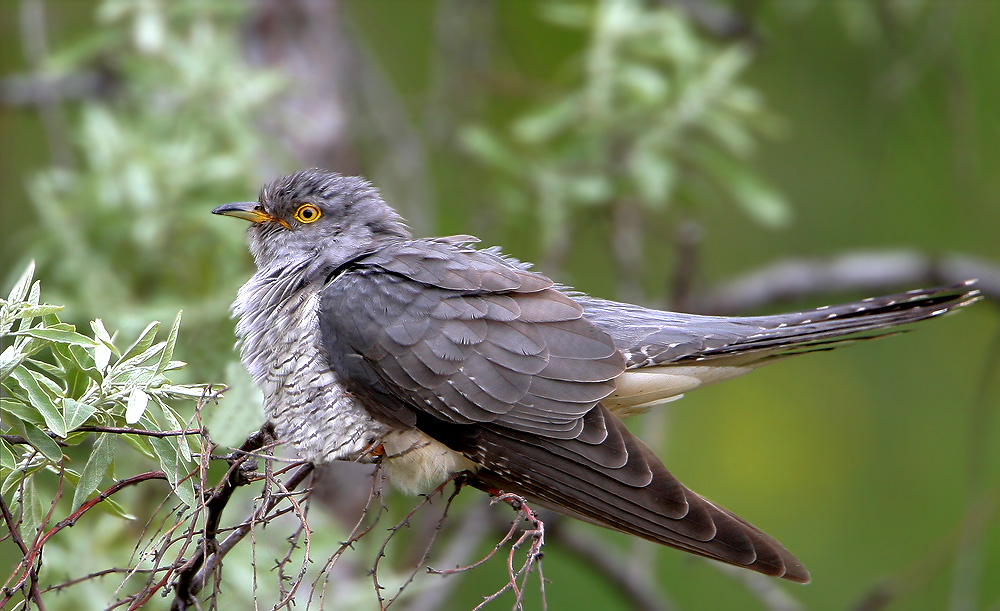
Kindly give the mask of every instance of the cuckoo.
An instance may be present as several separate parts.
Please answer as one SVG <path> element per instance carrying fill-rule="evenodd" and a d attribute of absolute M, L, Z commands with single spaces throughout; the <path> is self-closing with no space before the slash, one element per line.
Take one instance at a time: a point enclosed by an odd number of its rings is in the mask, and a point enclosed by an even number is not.
<path fill-rule="evenodd" d="M 314 169 L 282 177 L 263 187 L 256 202 L 224 204 L 212 212 L 250 221 L 247 236 L 257 271 L 240 290 L 233 306 L 242 360 L 264 397 L 266 413 L 281 440 L 291 443 L 304 459 L 317 463 L 339 460 L 383 460 L 393 485 L 409 493 L 426 492 L 462 471 L 479 489 L 512 492 L 563 514 L 726 563 L 798 582 L 808 582 L 809 572 L 778 541 L 740 517 L 683 486 L 620 419 L 701 386 L 747 373 L 755 367 L 790 355 L 829 348 L 843 341 L 895 333 L 898 326 L 942 314 L 977 299 L 972 283 L 876 298 L 798 313 L 748 317 L 716 317 L 655 310 L 588 296 L 558 284 L 496 248 L 477 248 L 473 237 L 414 238 L 401 217 L 365 179 Z"/>

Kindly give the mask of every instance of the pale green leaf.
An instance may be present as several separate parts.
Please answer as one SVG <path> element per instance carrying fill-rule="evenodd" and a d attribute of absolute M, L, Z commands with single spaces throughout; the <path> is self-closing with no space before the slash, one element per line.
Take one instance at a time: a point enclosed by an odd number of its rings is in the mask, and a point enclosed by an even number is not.
<path fill-rule="evenodd" d="M 44 328 L 34 328 L 12 333 L 10 335 L 19 336 L 28 336 L 40 339 L 62 343 L 79 345 L 88 347 L 95 346 L 94 340 L 74 331 Z"/>
<path fill-rule="evenodd" d="M 42 453 L 45 457 L 54 462 L 58 462 L 63 458 L 63 454 L 57 443 L 39 428 L 30 423 L 25 421 L 20 421 L 25 431 L 25 437 L 29 443 L 31 445 Z"/>
<path fill-rule="evenodd" d="M 37 409 L 25 404 L 20 400 L 8 398 L 4 398 L 0 400 L 0 413 L 4 414 L 3 418 L 9 422 L 10 416 L 19 421 L 29 422 L 38 426 L 44 426 L 44 419 Z"/>
<path fill-rule="evenodd" d="M 32 541 L 38 535 L 38 531 L 42 524 L 45 508 L 48 503 L 44 503 L 41 497 L 36 490 L 35 479 L 30 477 L 25 480 L 22 490 L 21 498 L 24 510 L 22 514 L 22 520 L 19 526 L 22 538 L 27 541 Z"/>
<path fill-rule="evenodd" d="M 95 407 L 70 398 L 63 399 L 63 412 L 67 427 L 67 431 L 72 431 L 85 423 L 96 411 Z"/>
<path fill-rule="evenodd" d="M 27 355 L 18 349 L 14 344 L 10 345 L 0 353 L 0 380 L 6 379 L 10 374 L 24 359 Z"/>
<path fill-rule="evenodd" d="M 17 459 L 12 447 L 4 440 L 0 439 L 0 467 L 7 471 L 15 469 L 17 464 Z"/>
<path fill-rule="evenodd" d="M 48 428 L 59 437 L 66 437 L 66 424 L 62 414 L 49 394 L 45 392 L 35 376 L 41 376 L 22 367 L 14 370 L 12 375 L 27 393 L 32 406 L 36 408 L 43 417 Z"/>
<path fill-rule="evenodd" d="M 140 334 L 137 340 L 125 351 L 120 360 L 125 361 L 137 355 L 142 354 L 145 350 L 151 346 L 154 340 L 160 324 L 157 320 L 149 324 Z"/>
<path fill-rule="evenodd" d="M 94 347 L 93 360 L 97 371 L 102 373 L 106 372 L 112 354 L 111 350 L 105 343 L 101 342 Z"/>
<path fill-rule="evenodd" d="M 22 307 L 21 311 L 17 313 L 17 318 L 27 319 L 56 313 L 62 311 L 65 307 L 58 305 L 42 304 L 40 305 L 26 305 Z"/>
<path fill-rule="evenodd" d="M 133 388 L 129 396 L 125 413 L 125 419 L 127 424 L 136 424 L 145 412 L 150 397 L 142 390 L 138 388 Z"/>
<path fill-rule="evenodd" d="M 160 357 L 156 370 L 157 374 L 162 373 L 167 367 L 171 361 L 178 335 L 182 317 L 183 311 L 179 311 L 168 335 L 165 348 Z"/>
<path fill-rule="evenodd" d="M 108 332 L 101 319 L 96 319 L 91 322 L 91 327 L 95 335 L 95 339 L 99 342 L 103 344 L 108 348 L 112 350 L 117 354 L 111 334 Z"/>
<path fill-rule="evenodd" d="M 71 511 L 77 510 L 100 485 L 113 459 L 115 446 L 114 441 L 115 436 L 110 434 L 97 434 L 97 438 L 94 444 L 93 448 L 80 476 L 80 480 L 74 493 Z"/>
<path fill-rule="evenodd" d="M 11 303 L 23 302 L 28 293 L 30 287 L 35 265 L 34 261 L 31 261 L 14 286 L 9 294 L 8 301 Z"/>
<path fill-rule="evenodd" d="M 195 499 L 193 483 L 185 470 L 186 464 L 181 461 L 178 452 L 176 441 L 171 439 L 150 437 L 149 441 L 165 474 L 173 490 L 183 503 L 190 507 L 195 507 Z"/>

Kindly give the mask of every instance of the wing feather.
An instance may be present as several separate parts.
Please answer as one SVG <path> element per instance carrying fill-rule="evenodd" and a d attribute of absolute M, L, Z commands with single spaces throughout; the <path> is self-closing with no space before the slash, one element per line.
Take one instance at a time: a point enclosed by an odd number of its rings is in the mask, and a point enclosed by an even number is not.
<path fill-rule="evenodd" d="M 319 313 L 323 345 L 339 377 L 375 417 L 415 427 L 483 466 L 474 477 L 480 486 L 512 491 L 571 515 L 701 555 L 799 581 L 809 578 L 799 562 L 766 534 L 685 488 L 637 438 L 600 402 L 611 394 L 627 363 L 612 337 L 584 316 L 584 307 L 554 287 L 551 281 L 489 251 L 476 251 L 459 242 L 415 240 L 393 245 L 357 262 L 324 287 Z"/>

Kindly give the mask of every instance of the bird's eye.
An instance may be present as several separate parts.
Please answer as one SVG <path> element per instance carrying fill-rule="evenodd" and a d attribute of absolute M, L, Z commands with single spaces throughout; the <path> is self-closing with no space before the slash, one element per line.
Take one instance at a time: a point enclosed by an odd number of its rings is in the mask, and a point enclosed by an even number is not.
<path fill-rule="evenodd" d="M 318 207 L 312 204 L 303 204 L 295 211 L 294 218 L 301 223 L 308 224 L 314 222 L 320 218 L 321 212 Z"/>

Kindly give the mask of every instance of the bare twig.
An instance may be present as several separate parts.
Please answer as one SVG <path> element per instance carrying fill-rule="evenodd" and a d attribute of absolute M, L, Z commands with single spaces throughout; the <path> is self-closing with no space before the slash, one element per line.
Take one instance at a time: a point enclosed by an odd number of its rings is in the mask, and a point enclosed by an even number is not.
<path fill-rule="evenodd" d="M 978 279 L 977 286 L 987 299 L 1000 302 L 1000 269 L 995 264 L 958 254 L 937 258 L 913 251 L 873 251 L 844 253 L 828 259 L 791 259 L 779 261 L 724 283 L 704 297 L 693 302 L 692 311 L 710 314 L 742 314 L 775 304 L 815 297 L 827 298 L 837 293 L 886 293 L 904 286 L 958 283 L 973 278 Z"/>
<path fill-rule="evenodd" d="M 439 562 L 441 566 L 458 566 L 467 564 L 485 536 L 493 530 L 488 514 L 490 510 L 486 504 L 478 504 L 474 507 L 469 507 L 461 517 L 459 525 L 455 528 L 448 546 L 441 555 Z M 459 582 L 458 580 L 443 580 L 433 587 L 424 588 L 415 598 L 408 601 L 409 611 L 435 611 L 446 608 L 450 593 Z"/>
<path fill-rule="evenodd" d="M 3 588 L 4 596 L 0 601 L 0 609 L 12 598 L 10 592 L 20 589 L 27 580 L 32 578 L 31 566 L 40 555 L 43 547 L 48 540 L 64 528 L 73 526 L 86 512 L 125 487 L 153 479 L 166 479 L 166 475 L 161 471 L 150 471 L 127 478 L 118 482 L 101 492 L 95 497 L 84 503 L 75 511 L 43 534 L 41 532 L 16 569 Z M 16 578 L 14 585 L 8 588 L 7 585 Z M 18 578 L 18 571 L 22 567 L 24 571 Z"/>
<path fill-rule="evenodd" d="M 422 501 L 415 506 L 403 520 L 390 529 L 390 533 L 381 546 L 372 571 L 376 586 L 376 593 L 384 610 L 394 603 L 413 580 L 421 566 L 427 561 L 431 550 L 443 525 L 447 518 L 449 509 L 463 487 L 464 475 L 458 474 L 449 478 L 424 497 Z M 432 535 L 427 543 L 422 555 L 406 579 L 398 588 L 395 594 L 387 601 L 383 602 L 378 585 L 377 576 L 378 561 L 384 556 L 384 552 L 391 538 L 403 527 L 408 527 L 410 521 L 420 508 L 429 503 L 437 495 L 443 495 L 444 488 L 453 481 L 455 482 L 454 490 L 447 500 L 441 516 L 436 524 Z"/>
<path fill-rule="evenodd" d="M 324 577 L 320 590 L 319 599 L 320 607 L 322 608 L 331 571 L 348 548 L 353 550 L 353 546 L 375 528 L 385 510 L 383 491 L 385 476 L 381 461 L 378 461 L 372 476 L 372 485 L 368 499 L 356 523 L 347 539 L 340 546 L 327 560 L 320 572 Z M 371 512 L 377 498 L 379 502 L 379 506 L 374 520 L 367 526 L 362 526 Z M 307 608 L 311 607 L 313 597 L 316 593 L 315 583 L 307 603 Z"/>
<path fill-rule="evenodd" d="M 534 567 L 538 569 L 543 606 L 545 605 L 544 579 L 541 568 L 542 548 L 544 546 L 545 526 L 523 497 L 511 493 L 499 492 L 491 497 L 491 503 L 502 501 L 511 505 L 531 526 L 523 530 L 517 540 L 512 544 L 507 558 L 508 582 L 496 592 L 484 598 L 483 602 L 474 609 L 480 610 L 487 604 L 495 600 L 508 590 L 513 590 L 515 597 L 514 609 L 523 609 L 524 591 L 527 579 Z M 503 547 L 513 539 L 520 525 L 520 520 L 515 520 L 506 535 L 481 559 L 471 564 L 451 569 L 439 569 L 428 567 L 428 573 L 447 576 L 469 571 L 482 565 L 491 559 Z M 515 570 L 514 559 L 517 550 L 530 540 L 530 544 L 523 564 Z"/>

